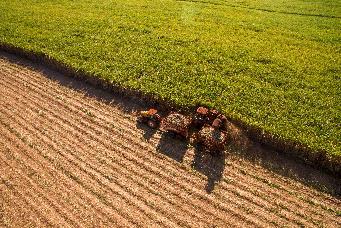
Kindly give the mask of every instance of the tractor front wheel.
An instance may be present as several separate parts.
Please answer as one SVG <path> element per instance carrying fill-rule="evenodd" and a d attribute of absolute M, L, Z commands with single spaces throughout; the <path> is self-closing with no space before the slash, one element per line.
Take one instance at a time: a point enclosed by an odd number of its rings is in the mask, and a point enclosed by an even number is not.
<path fill-rule="evenodd" d="M 150 119 L 147 123 L 150 128 L 154 128 L 154 129 L 158 127 L 158 125 L 156 121 L 151 120 Z"/>

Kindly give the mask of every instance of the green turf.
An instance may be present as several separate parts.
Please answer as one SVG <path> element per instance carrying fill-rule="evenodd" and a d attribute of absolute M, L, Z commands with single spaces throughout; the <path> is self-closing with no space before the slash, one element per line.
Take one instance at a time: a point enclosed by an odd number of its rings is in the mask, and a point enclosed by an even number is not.
<path fill-rule="evenodd" d="M 341 65 L 341 0 L 221 0 L 180 1 L 172 0 L 99 0 L 95 1 L 85 0 L 70 1 L 62 0 L 0 0 L 0 42 L 20 47 L 32 51 L 46 54 L 77 69 L 102 77 L 122 86 L 141 90 L 175 102 L 183 106 L 192 106 L 198 104 L 213 106 L 222 110 L 227 114 L 250 125 L 260 127 L 269 132 L 284 139 L 294 140 L 307 145 L 314 150 L 325 150 L 331 156 L 341 157 L 340 131 L 341 115 L 340 95 L 341 91 L 340 77 Z"/>

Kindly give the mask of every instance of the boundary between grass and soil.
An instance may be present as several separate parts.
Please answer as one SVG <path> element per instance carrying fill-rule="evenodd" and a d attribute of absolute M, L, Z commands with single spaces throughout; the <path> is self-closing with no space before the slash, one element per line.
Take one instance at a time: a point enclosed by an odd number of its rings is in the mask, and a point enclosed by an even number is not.
<path fill-rule="evenodd" d="M 16 55 L 37 63 L 42 64 L 67 76 L 81 79 L 92 85 L 109 91 L 121 96 L 131 99 L 136 99 L 145 102 L 149 105 L 157 108 L 161 110 L 175 110 L 187 113 L 193 113 L 196 107 L 182 107 L 171 102 L 160 98 L 154 95 L 144 93 L 141 91 L 122 87 L 106 80 L 95 76 L 83 71 L 77 70 L 65 64 L 60 62 L 46 54 L 29 51 L 22 48 L 11 45 L 0 43 L 0 50 L 8 53 Z M 249 125 L 237 119 L 232 119 L 227 113 L 227 118 L 238 127 L 251 139 L 265 146 L 293 157 L 299 159 L 305 163 L 314 167 L 314 168 L 321 169 L 337 177 L 341 177 L 341 156 L 328 156 L 327 152 L 323 150 L 314 150 L 303 144 L 302 143 L 290 140 L 285 140 L 258 127 Z"/>

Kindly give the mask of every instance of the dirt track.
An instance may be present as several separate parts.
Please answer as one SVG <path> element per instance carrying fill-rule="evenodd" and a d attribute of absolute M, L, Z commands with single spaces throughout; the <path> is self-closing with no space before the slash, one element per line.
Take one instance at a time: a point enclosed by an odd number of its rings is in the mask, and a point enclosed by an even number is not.
<path fill-rule="evenodd" d="M 146 108 L 143 104 L 130 100 L 124 100 L 43 68 L 15 58 L 0 52 L 0 226 L 141 226 L 204 227 L 211 226 L 226 227 L 232 225 L 245 226 L 316 226 L 341 227 L 339 188 L 341 182 L 328 175 L 307 167 L 248 142 L 248 148 L 241 152 L 235 147 L 231 147 L 225 157 L 213 158 L 200 153 L 193 147 L 159 132 L 154 132 L 144 127 L 136 125 L 134 111 Z M 323 193 L 306 184 L 318 186 L 334 194 Z"/>

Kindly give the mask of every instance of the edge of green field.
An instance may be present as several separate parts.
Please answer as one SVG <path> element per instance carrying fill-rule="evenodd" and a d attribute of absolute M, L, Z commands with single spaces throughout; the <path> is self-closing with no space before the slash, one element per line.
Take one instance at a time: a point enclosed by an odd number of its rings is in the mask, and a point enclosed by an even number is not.
<path fill-rule="evenodd" d="M 43 53 L 34 52 L 10 45 L 0 43 L 0 50 L 20 56 L 36 62 L 45 64 L 47 66 L 67 75 L 85 80 L 94 85 L 99 86 L 104 89 L 112 91 L 128 97 L 134 97 L 141 100 L 146 100 L 150 103 L 153 103 L 164 108 L 178 109 L 187 112 L 194 111 L 195 107 L 181 106 L 151 94 L 146 94 L 141 91 L 127 88 L 121 86 L 83 71 L 75 69 Z M 234 119 L 230 116 L 227 117 L 242 128 L 248 136 L 265 145 L 274 148 L 275 150 L 289 154 L 299 158 L 306 163 L 318 168 L 322 168 L 338 176 L 340 175 L 341 165 L 341 156 L 330 156 L 326 151 L 320 150 L 314 150 L 298 141 L 289 140 L 266 131 L 262 128 L 253 126 L 241 121 L 238 119 Z"/>
<path fill-rule="evenodd" d="M 0 3 L 0 41 L 3 49 L 20 50 L 28 55 L 44 56 L 45 62 L 52 60 L 74 72 L 94 76 L 114 85 L 153 96 L 157 100 L 167 101 L 181 108 L 190 108 L 200 105 L 217 108 L 246 128 L 251 136 L 262 142 L 288 152 L 295 151 L 311 162 L 323 163 L 329 169 L 339 172 L 341 164 L 340 96 L 341 62 L 340 54 L 341 48 L 341 2 L 329 0 L 323 1 L 292 0 L 284 2 L 279 0 L 239 1 L 234 0 L 180 1 L 173 0 L 155 1 L 141 0 L 117 1 L 101 0 L 97 1 L 37 0 L 30 0 L 23 4 L 17 0 L 11 1 L 5 0 Z"/>

